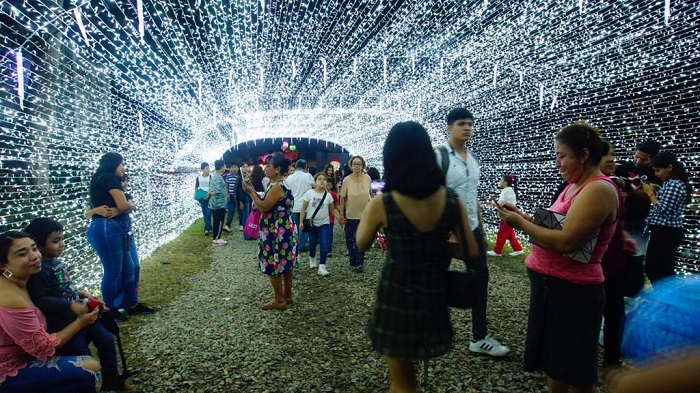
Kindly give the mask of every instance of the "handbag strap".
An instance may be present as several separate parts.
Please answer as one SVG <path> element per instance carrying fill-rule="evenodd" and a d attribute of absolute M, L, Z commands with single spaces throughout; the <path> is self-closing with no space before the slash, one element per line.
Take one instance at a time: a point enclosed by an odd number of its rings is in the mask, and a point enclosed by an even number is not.
<path fill-rule="evenodd" d="M 324 201 L 327 193 L 327 191 L 324 191 L 324 193 L 320 201 L 318 206 L 316 208 L 310 219 L 313 220 L 318 212 Z"/>

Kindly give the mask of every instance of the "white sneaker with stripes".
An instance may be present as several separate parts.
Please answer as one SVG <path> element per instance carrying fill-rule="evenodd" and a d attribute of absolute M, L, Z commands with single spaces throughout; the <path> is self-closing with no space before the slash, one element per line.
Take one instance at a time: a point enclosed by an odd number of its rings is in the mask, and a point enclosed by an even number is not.
<path fill-rule="evenodd" d="M 471 341 L 468 349 L 472 352 L 486 354 L 495 357 L 501 357 L 506 355 L 511 351 L 508 347 L 503 345 L 498 341 L 494 339 L 489 336 L 487 336 L 481 340 L 475 341 Z"/>

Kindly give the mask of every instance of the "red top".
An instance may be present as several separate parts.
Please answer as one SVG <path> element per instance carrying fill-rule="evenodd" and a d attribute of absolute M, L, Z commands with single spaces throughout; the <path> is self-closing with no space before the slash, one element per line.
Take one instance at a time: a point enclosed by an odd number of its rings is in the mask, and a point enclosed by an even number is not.
<path fill-rule="evenodd" d="M 333 201 L 337 208 L 339 201 L 338 196 L 336 191 L 330 191 L 330 195 L 332 196 L 333 200 Z M 333 213 L 329 214 L 330 222 L 332 224 L 334 224 L 334 221 L 335 217 Z"/>
<path fill-rule="evenodd" d="M 0 307 L 0 384 L 8 377 L 13 377 L 31 361 L 35 359 L 45 361 L 54 355 L 56 347 L 61 343 L 56 334 L 50 334 L 46 332 L 46 319 L 40 310 L 35 307 L 20 309 L 12 309 Z"/>
<path fill-rule="evenodd" d="M 597 284 L 605 282 L 600 262 L 614 233 L 619 217 L 619 204 L 618 213 L 614 222 L 601 226 L 598 236 L 597 242 L 591 257 L 590 263 L 583 263 L 533 244 L 531 253 L 526 260 L 526 266 L 538 273 L 563 279 L 578 284 Z M 569 184 L 559 196 L 549 210 L 566 215 L 576 197 L 587 185 L 594 181 L 605 181 L 617 188 L 611 180 L 602 174 L 595 177 L 586 183 L 566 200 L 565 196 L 573 184 Z"/>

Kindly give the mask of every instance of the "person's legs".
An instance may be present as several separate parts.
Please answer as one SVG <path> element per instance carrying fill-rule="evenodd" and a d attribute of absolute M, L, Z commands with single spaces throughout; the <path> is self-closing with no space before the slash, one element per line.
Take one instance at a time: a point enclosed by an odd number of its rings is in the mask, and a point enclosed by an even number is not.
<path fill-rule="evenodd" d="M 56 356 L 42 362 L 37 360 L 30 361 L 28 365 L 19 371 L 16 376 L 6 378 L 0 387 L 3 393 L 42 393 L 46 392 L 65 393 L 94 393 L 96 382 L 100 369 L 100 364 L 90 356 Z"/>
<path fill-rule="evenodd" d="M 470 268 L 474 270 L 478 277 L 476 281 L 479 285 L 477 291 L 479 296 L 471 310 L 472 316 L 472 340 L 477 341 L 486 337 L 488 333 L 486 315 L 489 274 L 486 256 L 486 247 L 481 228 L 476 228 L 473 232 L 476 239 L 477 245 L 479 252 L 479 257 L 470 264 Z"/>
<path fill-rule="evenodd" d="M 234 216 L 237 209 L 237 203 L 234 196 L 230 196 L 226 209 L 227 209 L 226 226 L 230 227 L 233 221 Z"/>
<path fill-rule="evenodd" d="M 360 251 L 356 243 L 356 232 L 359 225 L 360 220 L 352 220 L 348 219 L 345 226 L 346 244 L 349 252 L 350 266 L 360 271 L 363 269 L 364 261 L 364 253 Z"/>
<path fill-rule="evenodd" d="M 496 241 L 493 248 L 493 252 L 497 254 L 501 254 L 504 245 L 508 237 L 507 229 L 507 225 L 501 219 L 499 223 L 499 228 L 498 228 Z"/>
<path fill-rule="evenodd" d="M 647 249 L 645 270 L 649 281 L 653 283 L 663 278 L 673 275 L 674 273 L 675 253 L 682 239 L 682 228 L 678 228 L 652 225 L 650 228 L 650 237 Z"/>
<path fill-rule="evenodd" d="M 516 236 L 515 231 L 513 228 L 504 223 L 503 224 L 505 225 L 507 234 L 507 239 L 509 242 L 514 252 L 524 251 L 522 246 L 519 242 Z"/>
<path fill-rule="evenodd" d="M 319 262 L 322 266 L 326 264 L 327 258 L 329 251 L 330 240 L 331 224 L 326 224 L 317 228 L 317 235 L 319 240 L 320 248 L 320 258 Z"/>
<path fill-rule="evenodd" d="M 291 304 L 293 300 L 292 283 L 293 285 L 293 273 L 294 272 L 290 271 L 288 272 L 283 274 L 283 282 L 284 286 L 283 290 L 285 302 L 288 304 Z"/>
<path fill-rule="evenodd" d="M 309 257 L 313 259 L 315 259 L 316 255 L 316 248 L 318 244 L 319 240 L 319 228 L 315 227 L 310 231 L 306 232 L 308 234 L 309 240 L 309 245 L 308 249 Z"/>
<path fill-rule="evenodd" d="M 330 226 L 329 238 L 328 245 L 328 254 L 330 254 L 332 253 L 334 233 L 334 223 L 331 223 Z"/>
<path fill-rule="evenodd" d="M 622 336 L 625 316 L 624 311 L 625 306 L 624 301 L 624 296 L 623 275 L 606 274 L 604 285 L 605 291 L 603 339 L 604 345 L 604 363 L 609 366 L 620 364 Z"/>
<path fill-rule="evenodd" d="M 209 208 L 208 207 L 208 200 L 202 200 L 204 199 L 200 200 L 199 200 L 201 207 L 203 215 L 204 223 L 204 228 L 205 232 L 211 232 L 211 213 Z"/>
<path fill-rule="evenodd" d="M 303 252 L 308 250 L 308 242 L 309 236 L 308 232 L 304 232 L 299 229 L 298 232 L 298 252 Z"/>
<path fill-rule="evenodd" d="M 225 209 L 221 208 L 219 209 L 212 210 L 213 230 L 213 240 L 221 239 L 221 235 L 225 213 Z"/>
<path fill-rule="evenodd" d="M 101 284 L 102 297 L 108 308 L 116 310 L 123 307 L 123 295 L 121 286 L 122 280 L 121 281 L 124 259 L 124 249 L 122 236 L 122 232 L 116 224 L 109 219 L 103 219 L 99 218 L 92 220 L 87 232 L 87 239 L 93 249 L 97 254 L 102 264 L 104 273 Z"/>
<path fill-rule="evenodd" d="M 274 295 L 274 299 L 260 306 L 261 309 L 265 310 L 276 309 L 281 310 L 286 309 L 286 305 L 284 289 L 283 284 L 283 276 L 274 277 L 276 276 L 269 276 L 270 281 L 273 288 Z"/>
<path fill-rule="evenodd" d="M 417 383 L 415 367 L 413 363 L 400 360 L 389 357 L 387 357 L 387 361 L 390 381 L 390 393 L 403 393 L 418 392 L 418 385 Z"/>
<path fill-rule="evenodd" d="M 564 383 L 548 377 L 548 392 L 551 393 L 595 393 L 596 389 L 595 385 L 587 386 L 575 386 Z"/>

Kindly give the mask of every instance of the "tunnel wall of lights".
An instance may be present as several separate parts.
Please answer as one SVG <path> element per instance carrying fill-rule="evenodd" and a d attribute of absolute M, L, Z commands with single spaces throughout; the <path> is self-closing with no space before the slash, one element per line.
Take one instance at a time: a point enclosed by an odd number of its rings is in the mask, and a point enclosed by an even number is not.
<path fill-rule="evenodd" d="M 114 151 L 124 154 L 131 190 L 140 209 L 133 215 L 139 252 L 142 258 L 175 237 L 201 214 L 192 196 L 199 162 L 218 159 L 226 149 L 257 139 L 289 137 L 322 139 L 338 145 L 381 168 L 381 149 L 388 130 L 398 121 L 417 120 L 427 127 L 436 146 L 445 140 L 444 114 L 454 106 L 465 106 L 475 114 L 475 136 L 470 146 L 482 164 L 481 199 L 497 193 L 496 183 L 500 174 L 513 173 L 520 179 L 520 202 L 526 210 L 545 205 L 559 181 L 553 161 L 552 137 L 558 128 L 576 119 L 590 120 L 614 144 L 619 161 L 630 159 L 638 142 L 651 137 L 678 154 L 688 170 L 698 200 L 700 103 L 697 97 L 700 77 L 700 2 L 676 1 L 476 1 L 438 2 L 379 0 L 373 2 L 346 0 L 277 2 L 253 1 L 199 1 L 27 0 L 0 4 L 0 228 L 21 229 L 35 216 L 53 216 L 65 225 L 68 246 L 65 258 L 80 285 L 96 287 L 102 270 L 85 237 L 89 180 L 102 153 Z M 681 270 L 700 271 L 698 206 L 696 202 L 685 212 L 685 239 L 679 253 Z M 493 212 L 484 207 L 490 231 L 497 220 Z"/>

